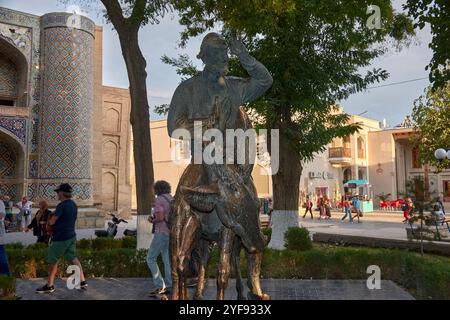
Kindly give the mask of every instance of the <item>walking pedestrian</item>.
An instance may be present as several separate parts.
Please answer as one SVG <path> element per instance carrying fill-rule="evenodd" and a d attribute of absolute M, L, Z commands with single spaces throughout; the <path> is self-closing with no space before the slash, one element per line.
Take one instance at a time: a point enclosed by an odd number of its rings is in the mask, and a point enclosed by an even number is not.
<path fill-rule="evenodd" d="M 10 198 L 10 197 L 6 195 L 3 197 L 3 201 L 5 208 L 6 215 L 5 219 L 9 221 L 9 222 L 13 222 L 13 203 Z"/>
<path fill-rule="evenodd" d="M 328 197 L 325 197 L 324 203 L 325 211 L 325 215 L 326 219 L 330 219 L 331 217 L 331 206 L 330 201 Z"/>
<path fill-rule="evenodd" d="M 147 263 L 152 275 L 155 289 L 150 292 L 150 296 L 160 295 L 168 293 L 172 286 L 171 270 L 169 252 L 169 239 L 170 233 L 169 222 L 169 218 L 172 206 L 173 198 L 171 195 L 171 187 L 169 183 L 165 181 L 157 181 L 154 185 L 154 191 L 157 196 L 154 207 L 153 214 L 149 219 L 153 226 L 153 238 L 148 251 L 147 259 Z M 162 257 L 164 268 L 164 279 L 157 264 L 157 259 L 160 254 Z"/>
<path fill-rule="evenodd" d="M 324 217 L 324 205 L 322 196 L 320 196 L 317 200 L 317 208 L 319 212 L 319 219 L 323 219 Z"/>
<path fill-rule="evenodd" d="M 343 206 L 345 214 L 344 215 L 341 220 L 344 221 L 348 215 L 349 218 L 349 222 L 352 223 L 353 223 L 353 220 L 351 210 L 351 206 L 350 202 L 346 196 L 343 202 Z"/>
<path fill-rule="evenodd" d="M 304 206 L 305 207 L 305 211 L 303 217 L 304 219 L 308 212 L 309 212 L 311 217 L 311 219 L 313 219 L 313 215 L 312 211 L 313 203 L 310 199 L 308 195 L 306 198 L 306 200 Z"/>
<path fill-rule="evenodd" d="M 83 289 L 88 286 L 84 276 L 81 264 L 76 255 L 76 236 L 75 227 L 78 210 L 76 203 L 72 200 L 73 190 L 69 184 L 64 183 L 54 190 L 57 194 L 58 198 L 60 202 L 57 206 L 54 215 L 53 213 L 47 222 L 51 230 L 51 238 L 48 249 L 49 276 L 46 284 L 35 291 L 38 293 L 49 293 L 54 292 L 54 281 L 57 271 L 57 265 L 60 258 L 64 257 L 65 261 L 69 262 L 79 268 L 80 281 L 79 286 Z"/>
<path fill-rule="evenodd" d="M 6 213 L 5 208 L 3 201 L 0 201 L 0 274 L 8 276 L 10 276 L 10 272 L 8 262 L 8 260 L 5 247 L 6 241 L 5 237 L 6 237 L 5 223 L 8 223 L 8 221 L 5 222 Z"/>
<path fill-rule="evenodd" d="M 412 214 L 413 208 L 414 206 L 411 197 L 407 197 L 405 202 L 402 206 L 402 209 L 404 217 L 403 223 L 407 223 L 408 222 L 410 217 Z"/>
<path fill-rule="evenodd" d="M 352 218 L 353 220 L 356 216 L 357 218 L 357 222 L 360 223 L 360 218 L 362 215 L 361 206 L 361 202 L 359 199 L 358 195 L 357 195 L 353 197 L 352 202 L 352 206 L 356 214 Z"/>
<path fill-rule="evenodd" d="M 446 212 L 445 214 L 445 208 L 442 201 L 441 202 L 441 198 L 442 197 L 438 196 L 436 202 L 439 206 L 442 211 L 444 216 L 445 216 Z"/>
<path fill-rule="evenodd" d="M 269 213 L 269 202 L 268 198 L 264 198 L 262 202 L 263 213 L 266 215 L 270 214 Z"/>

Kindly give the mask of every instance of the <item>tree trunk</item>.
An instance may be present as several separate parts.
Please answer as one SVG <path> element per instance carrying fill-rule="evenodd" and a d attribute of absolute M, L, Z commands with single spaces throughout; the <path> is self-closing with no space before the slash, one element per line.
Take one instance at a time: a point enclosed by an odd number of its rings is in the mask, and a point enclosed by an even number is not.
<path fill-rule="evenodd" d="M 271 218 L 272 228 L 272 233 L 271 240 L 268 246 L 273 249 L 285 249 L 284 235 L 289 227 L 298 227 L 299 223 L 298 219 L 299 215 L 298 209 L 299 195 L 299 186 L 302 169 L 301 160 L 297 152 L 291 148 L 287 139 L 280 130 L 279 153 L 279 169 L 277 173 L 272 176 L 273 196 L 273 210 Z M 271 157 L 278 156 L 271 154 Z"/>
<path fill-rule="evenodd" d="M 131 28 L 120 31 L 119 35 L 122 51 L 125 61 L 129 80 L 131 100 L 131 121 L 133 136 L 133 153 L 135 164 L 136 194 L 137 196 L 137 249 L 148 248 L 151 235 L 151 229 L 147 221 L 148 216 L 150 215 L 154 200 L 154 192 L 153 188 L 154 178 L 151 143 L 150 126 L 150 118 L 147 94 L 147 86 L 146 82 L 147 74 L 145 69 L 146 65 L 146 61 L 139 47 L 138 40 L 138 28 Z"/>

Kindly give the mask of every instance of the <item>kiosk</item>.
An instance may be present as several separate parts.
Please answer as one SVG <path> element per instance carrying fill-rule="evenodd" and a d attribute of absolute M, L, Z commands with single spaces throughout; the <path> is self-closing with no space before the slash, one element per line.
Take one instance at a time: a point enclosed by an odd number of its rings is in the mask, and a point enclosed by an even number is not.
<path fill-rule="evenodd" d="M 352 196 L 356 195 L 353 191 L 353 189 L 363 188 L 363 194 L 358 194 L 359 199 L 361 200 L 362 206 L 361 210 L 363 213 L 372 212 L 373 212 L 373 202 L 372 191 L 371 186 L 367 180 L 348 180 L 343 186 L 352 189 Z"/>

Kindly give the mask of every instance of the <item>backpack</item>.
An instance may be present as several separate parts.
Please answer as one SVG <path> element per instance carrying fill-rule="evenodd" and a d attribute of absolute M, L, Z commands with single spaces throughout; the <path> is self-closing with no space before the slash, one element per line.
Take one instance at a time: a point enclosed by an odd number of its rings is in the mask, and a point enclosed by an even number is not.
<path fill-rule="evenodd" d="M 402 211 L 408 211 L 409 210 L 409 206 L 405 203 L 401 206 Z"/>
<path fill-rule="evenodd" d="M 171 199 L 165 196 L 166 195 L 161 195 L 169 204 L 170 208 L 169 209 L 168 220 L 166 220 L 166 217 L 164 220 L 169 230 L 170 230 L 171 225 L 170 224 L 170 217 L 171 217 L 174 205 L 174 201 L 175 202 L 173 198 Z"/>

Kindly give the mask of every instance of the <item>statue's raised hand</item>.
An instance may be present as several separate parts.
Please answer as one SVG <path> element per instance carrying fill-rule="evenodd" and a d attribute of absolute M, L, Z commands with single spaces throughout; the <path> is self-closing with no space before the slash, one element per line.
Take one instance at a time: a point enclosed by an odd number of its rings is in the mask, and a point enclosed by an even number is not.
<path fill-rule="evenodd" d="M 245 46 L 242 41 L 234 37 L 233 38 L 229 40 L 229 47 L 231 54 L 235 55 L 239 57 L 243 55 L 249 54 Z"/>

